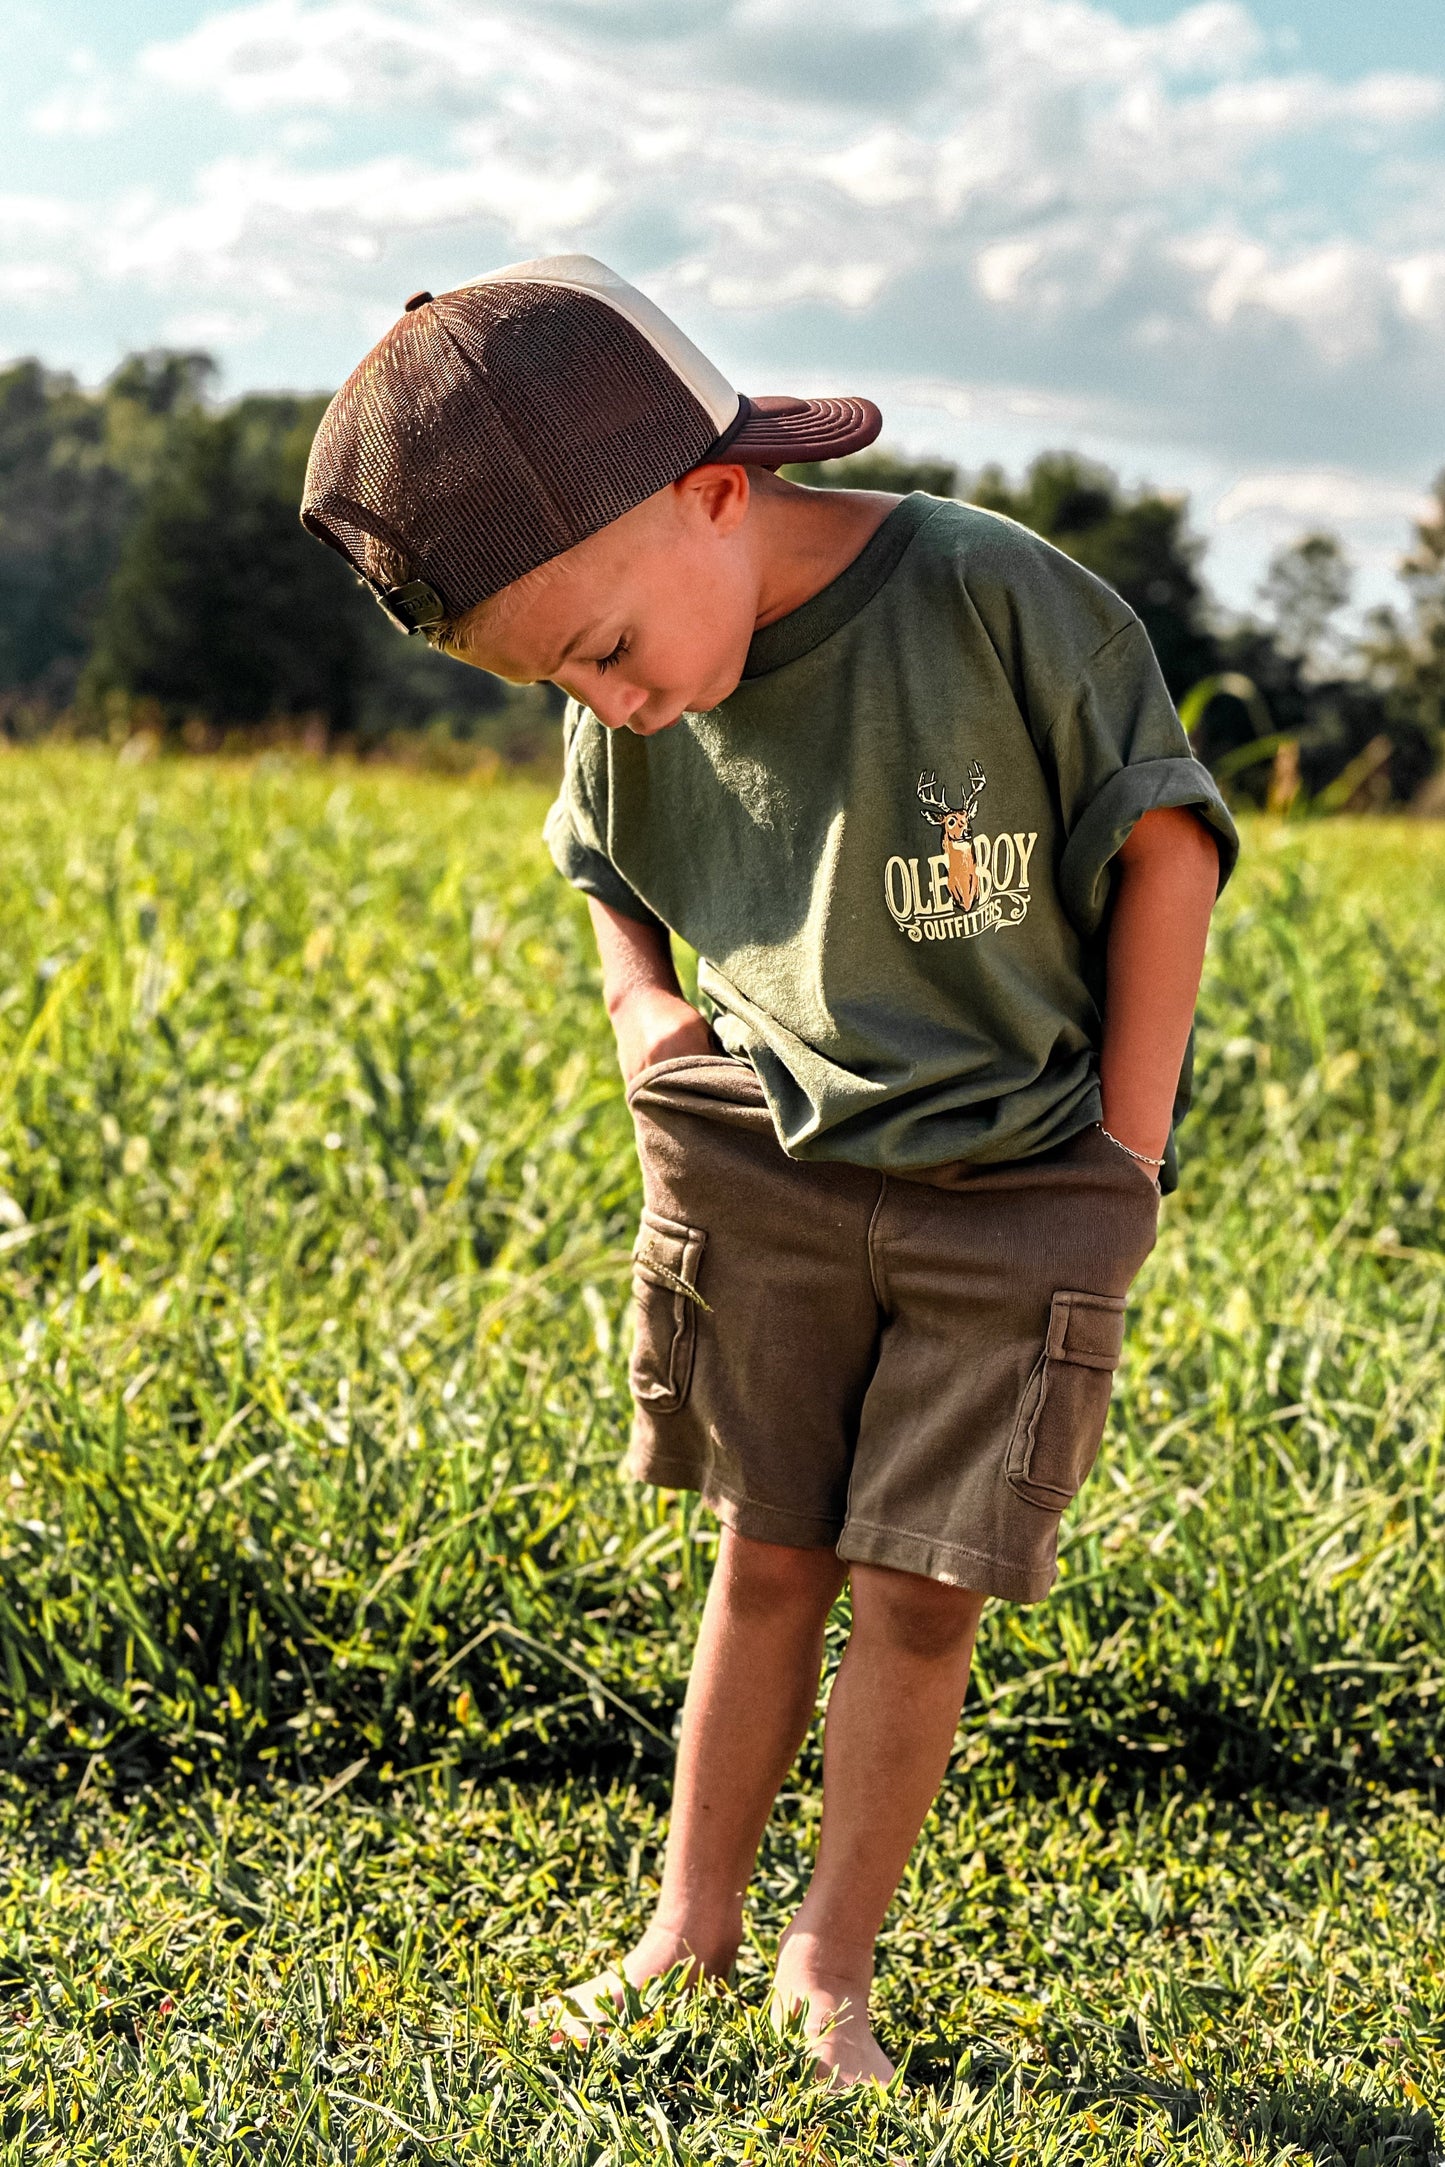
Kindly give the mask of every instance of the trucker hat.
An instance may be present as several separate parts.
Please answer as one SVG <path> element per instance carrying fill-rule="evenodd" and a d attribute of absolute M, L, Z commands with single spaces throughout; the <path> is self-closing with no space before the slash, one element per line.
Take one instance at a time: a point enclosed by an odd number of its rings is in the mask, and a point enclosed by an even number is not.
<path fill-rule="evenodd" d="M 768 466 L 835 458 L 870 444 L 882 426 L 877 406 L 862 398 L 810 399 L 742 396 L 652 301 L 596 259 L 572 253 L 509 266 L 440 295 L 419 292 L 332 399 L 317 430 L 308 465 L 300 518 L 308 530 L 348 560 L 399 628 L 411 634 L 455 619 L 513 581 L 572 547 L 700 464 L 725 461 Z"/>

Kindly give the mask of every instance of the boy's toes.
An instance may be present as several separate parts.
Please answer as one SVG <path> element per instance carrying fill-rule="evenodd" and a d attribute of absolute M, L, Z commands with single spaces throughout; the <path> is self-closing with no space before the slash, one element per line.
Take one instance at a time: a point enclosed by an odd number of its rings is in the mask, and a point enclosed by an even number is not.
<path fill-rule="evenodd" d="M 866 1988 L 853 1996 L 831 1984 L 805 1992 L 774 1990 L 768 2010 L 775 2028 L 782 2031 L 801 2014 L 804 2034 L 813 2056 L 816 2076 L 830 2089 L 840 2090 L 871 2081 L 886 2087 L 896 2077 L 896 2069 L 879 2044 L 869 2023 Z"/>
<path fill-rule="evenodd" d="M 818 2078 L 830 2089 L 840 2090 L 871 2082 L 886 2087 L 896 2076 L 895 2066 L 881 2048 L 870 2029 L 858 2026 L 850 2037 L 835 2041 L 832 2034 L 814 2041 L 814 2053 Z"/>
<path fill-rule="evenodd" d="M 597 2028 L 646 2014 L 663 2000 L 692 1992 L 710 1977 L 722 1977 L 726 1966 L 720 1962 L 714 1972 L 699 1959 L 685 1939 L 667 1930 L 652 1927 L 618 1968 L 611 1968 L 539 2001 L 526 2011 L 527 2019 L 539 2028 L 546 2027 L 553 2043 L 569 2042 L 584 2048 Z M 648 1995 L 646 2006 L 638 1997 Z"/>
<path fill-rule="evenodd" d="M 613 1970 L 606 1971 L 548 1997 L 526 2010 L 527 2019 L 539 2028 L 546 2027 L 552 2044 L 571 2043 L 580 2047 L 588 2046 L 594 2027 L 615 2021 L 625 2006 L 626 1986 L 621 1974 Z"/>

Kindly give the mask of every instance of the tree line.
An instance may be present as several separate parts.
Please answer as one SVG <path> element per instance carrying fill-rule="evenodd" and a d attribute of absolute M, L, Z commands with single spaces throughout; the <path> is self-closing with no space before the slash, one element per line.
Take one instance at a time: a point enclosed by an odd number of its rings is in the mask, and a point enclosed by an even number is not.
<path fill-rule="evenodd" d="M 551 702 L 450 662 L 391 629 L 344 563 L 303 533 L 297 513 L 310 444 L 326 397 L 255 393 L 220 406 L 209 397 L 215 364 L 201 353 L 155 352 L 133 356 L 95 393 L 29 359 L 0 372 L 0 736 L 31 738 L 57 726 L 124 736 L 139 725 L 209 748 L 280 724 L 366 745 L 422 728 L 498 745 L 523 758 L 546 749 Z"/>
<path fill-rule="evenodd" d="M 161 351 L 131 356 L 98 391 L 27 360 L 0 371 L 0 735 L 31 737 L 57 725 L 125 735 L 140 719 L 198 745 L 230 741 L 279 722 L 367 746 L 400 733 L 425 730 L 527 757 L 545 748 L 552 702 L 451 663 L 393 632 L 342 562 L 304 535 L 296 516 L 306 458 L 325 397 L 256 393 L 222 405 L 213 400 L 214 364 L 202 353 Z M 799 481 L 962 496 L 1032 527 L 1110 583 L 1142 617 L 1201 754 L 1241 795 L 1345 804 L 1411 800 L 1431 785 L 1445 750 L 1445 476 L 1401 566 L 1404 600 L 1348 635 L 1340 627 L 1351 593 L 1350 567 L 1335 536 L 1309 533 L 1273 560 L 1252 613 L 1231 616 L 1209 594 L 1184 499 L 1149 488 L 1125 490 L 1110 470 L 1068 451 L 1045 453 L 1016 481 L 994 465 L 968 476 L 951 464 L 872 451 L 827 466 L 785 469 Z"/>
<path fill-rule="evenodd" d="M 1445 474 L 1436 485 L 1434 506 L 1401 564 L 1404 604 L 1371 612 L 1362 631 L 1350 634 L 1340 628 L 1352 591 L 1351 568 L 1337 536 L 1309 532 L 1274 557 L 1260 586 L 1258 612 L 1235 615 L 1221 608 L 1202 578 L 1203 542 L 1190 531 L 1186 499 L 1150 488 L 1125 491 L 1112 471 L 1071 451 L 1041 454 L 1017 482 L 992 465 L 969 477 L 943 461 L 903 462 L 884 452 L 867 452 L 833 466 L 788 469 L 800 479 L 887 489 L 914 487 L 967 500 L 1016 519 L 1053 542 L 1115 588 L 1145 624 L 1198 754 L 1239 796 L 1286 809 L 1293 803 L 1352 809 L 1433 798 L 1445 748 Z"/>

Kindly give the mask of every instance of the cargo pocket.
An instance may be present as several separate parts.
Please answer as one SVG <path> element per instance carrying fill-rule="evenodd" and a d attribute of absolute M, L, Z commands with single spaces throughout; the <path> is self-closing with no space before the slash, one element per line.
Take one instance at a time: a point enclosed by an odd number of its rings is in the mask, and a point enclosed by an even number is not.
<path fill-rule="evenodd" d="M 1046 1346 L 1029 1379 L 1009 1449 L 1005 1472 L 1011 1488 L 1028 1503 L 1059 1513 L 1079 1491 L 1096 1458 L 1105 1425 L 1114 1374 L 1123 1348 L 1124 1298 L 1061 1290 L 1053 1295 Z"/>
<path fill-rule="evenodd" d="M 674 1413 L 683 1404 L 691 1381 L 698 1313 L 708 1309 L 696 1286 L 706 1234 L 645 1208 L 633 1253 L 636 1330 L 630 1370 L 631 1389 L 638 1404 L 654 1414 Z"/>

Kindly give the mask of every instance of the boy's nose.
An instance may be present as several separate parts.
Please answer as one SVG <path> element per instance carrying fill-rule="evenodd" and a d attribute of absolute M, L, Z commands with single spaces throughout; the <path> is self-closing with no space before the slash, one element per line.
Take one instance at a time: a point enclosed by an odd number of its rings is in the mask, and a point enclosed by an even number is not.
<path fill-rule="evenodd" d="M 610 728 L 624 728 L 646 703 L 648 695 L 643 688 L 623 685 L 608 689 L 604 696 L 594 699 L 589 703 L 600 721 Z"/>

